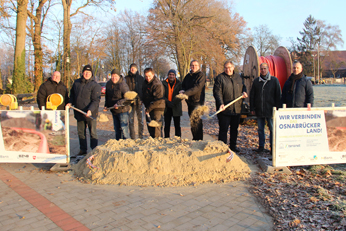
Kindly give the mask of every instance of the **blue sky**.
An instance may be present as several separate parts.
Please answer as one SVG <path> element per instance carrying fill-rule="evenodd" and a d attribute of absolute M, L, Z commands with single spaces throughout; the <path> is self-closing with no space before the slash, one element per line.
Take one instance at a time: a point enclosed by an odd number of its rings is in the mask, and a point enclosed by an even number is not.
<path fill-rule="evenodd" d="M 327 24 L 338 25 L 342 32 L 344 43 L 343 47 L 338 47 L 338 50 L 346 50 L 346 1 L 344 0 L 290 0 L 235 0 L 231 1 L 227 1 L 236 12 L 240 14 L 248 24 L 246 25 L 251 28 L 264 24 L 266 24 L 274 35 L 279 35 L 281 38 L 281 45 L 288 47 L 291 45 L 289 38 L 291 37 L 295 39 L 299 36 L 299 31 L 302 30 L 305 19 L 311 14 L 315 19 L 324 20 Z M 146 14 L 151 5 L 152 0 L 116 0 L 116 7 L 118 12 L 126 9 L 130 9 L 139 13 Z"/>

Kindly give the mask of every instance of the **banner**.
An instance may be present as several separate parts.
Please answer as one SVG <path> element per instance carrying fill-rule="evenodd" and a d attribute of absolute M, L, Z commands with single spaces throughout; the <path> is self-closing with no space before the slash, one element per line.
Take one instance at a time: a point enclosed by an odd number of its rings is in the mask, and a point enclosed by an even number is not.
<path fill-rule="evenodd" d="M 291 166 L 306 165 L 325 164 L 346 163 L 346 112 L 345 108 L 315 108 L 311 110 L 303 109 L 281 109 L 275 112 L 274 120 L 275 128 L 275 138 L 273 162 L 273 166 Z"/>
<path fill-rule="evenodd" d="M 9 110 L 1 111 L 0 122 L 0 162 L 11 163 L 69 163 L 69 140 L 68 125 L 69 117 L 66 111 L 60 111 L 56 110 L 52 111 L 44 110 L 43 111 L 23 110 L 14 111 Z"/>

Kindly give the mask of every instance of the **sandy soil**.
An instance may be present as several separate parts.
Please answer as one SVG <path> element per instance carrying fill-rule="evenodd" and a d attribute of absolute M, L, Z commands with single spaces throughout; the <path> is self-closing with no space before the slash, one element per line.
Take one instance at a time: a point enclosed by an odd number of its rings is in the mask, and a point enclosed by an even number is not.
<path fill-rule="evenodd" d="M 74 167 L 74 173 L 80 180 L 97 184 L 112 184 L 127 185 L 150 186 L 176 186 L 197 185 L 201 183 L 222 183 L 239 180 L 243 180 L 249 177 L 250 169 L 246 163 L 234 153 L 233 161 L 225 162 L 229 155 L 227 145 L 219 141 L 192 141 L 176 137 L 169 139 L 154 139 L 150 138 L 143 140 L 139 139 L 135 140 L 110 140 L 105 144 L 96 148 L 94 151 L 90 153 Z M 92 168 L 87 164 L 87 160 L 92 155 L 94 159 L 90 162 L 97 168 Z"/>

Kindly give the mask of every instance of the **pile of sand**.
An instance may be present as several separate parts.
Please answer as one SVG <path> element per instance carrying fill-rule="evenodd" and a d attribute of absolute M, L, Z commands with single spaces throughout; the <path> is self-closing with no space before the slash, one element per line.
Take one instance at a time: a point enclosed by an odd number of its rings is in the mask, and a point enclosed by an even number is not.
<path fill-rule="evenodd" d="M 129 91 L 124 94 L 125 99 L 129 100 L 133 100 L 137 97 L 137 93 L 133 91 Z"/>
<path fill-rule="evenodd" d="M 187 99 L 188 99 L 188 96 L 184 94 L 181 94 L 181 93 L 175 96 L 175 97 L 182 100 Z"/>
<path fill-rule="evenodd" d="M 109 120 L 106 114 L 100 113 L 98 117 L 97 116 L 97 121 L 102 122 L 108 122 Z"/>
<path fill-rule="evenodd" d="M 226 162 L 227 157 L 229 157 L 228 148 L 222 141 L 191 141 L 187 139 L 173 138 L 164 138 L 153 139 L 151 137 L 145 140 L 140 139 L 134 140 L 110 140 L 105 144 L 96 148 L 90 153 L 74 167 L 74 173 L 80 180 L 97 184 L 112 184 L 127 185 L 150 186 L 177 186 L 196 185 L 207 182 L 220 183 L 246 179 L 249 175 L 250 171 L 248 165 L 235 154 L 233 160 Z"/>

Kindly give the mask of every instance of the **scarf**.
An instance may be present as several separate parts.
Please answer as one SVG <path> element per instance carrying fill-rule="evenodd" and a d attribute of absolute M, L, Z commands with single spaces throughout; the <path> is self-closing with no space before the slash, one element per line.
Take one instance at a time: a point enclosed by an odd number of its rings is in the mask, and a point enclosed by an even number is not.
<path fill-rule="evenodd" d="M 302 72 L 297 75 L 295 75 L 292 73 L 290 77 L 291 77 L 292 81 L 291 90 L 292 93 L 294 88 L 295 82 L 295 81 L 301 79 L 303 75 Z"/>
<path fill-rule="evenodd" d="M 260 74 L 259 82 L 260 81 L 266 82 L 268 79 L 269 81 L 271 76 L 269 70 L 268 73 L 264 76 Z"/>

